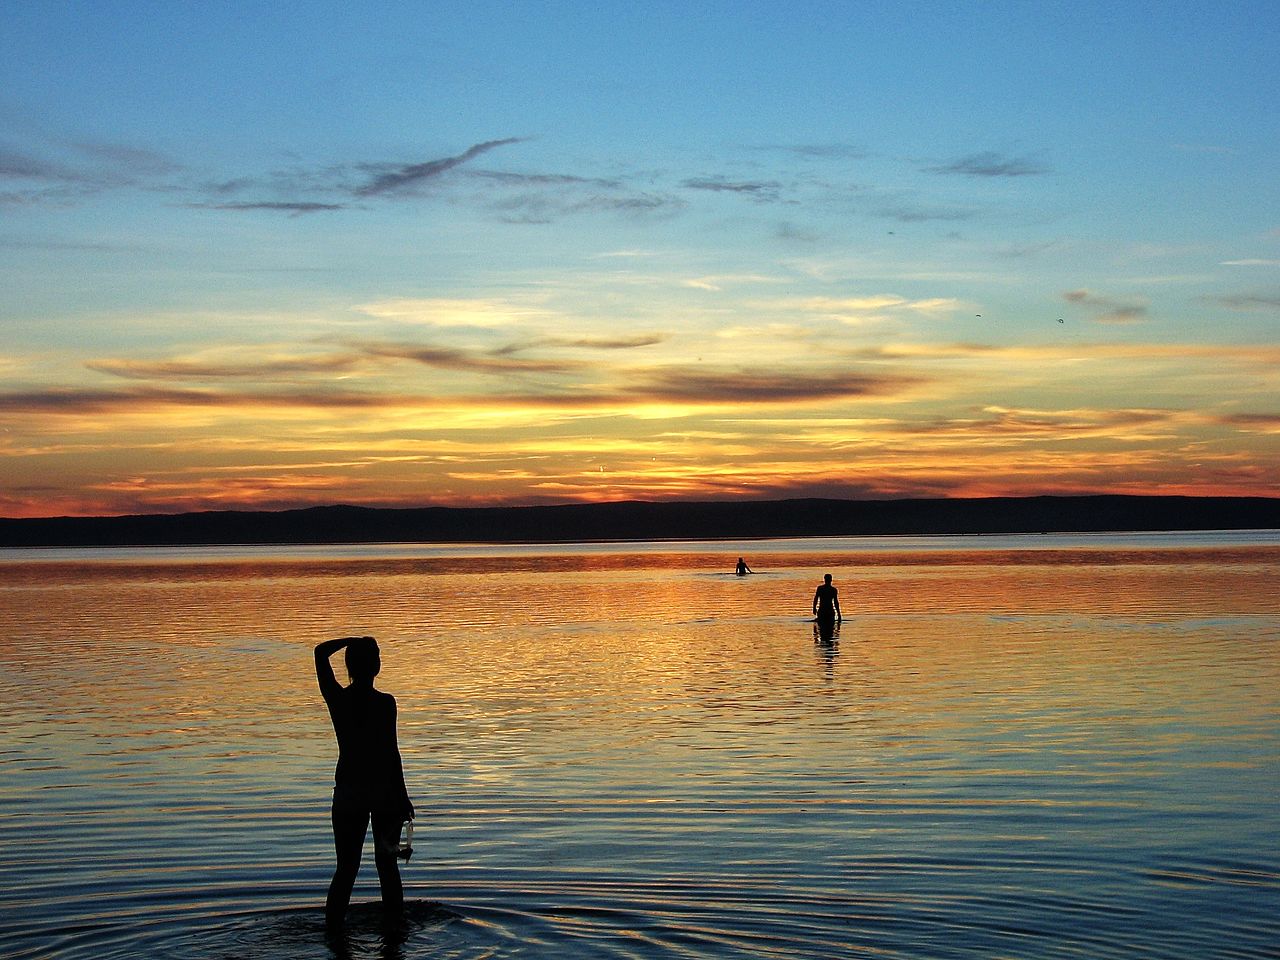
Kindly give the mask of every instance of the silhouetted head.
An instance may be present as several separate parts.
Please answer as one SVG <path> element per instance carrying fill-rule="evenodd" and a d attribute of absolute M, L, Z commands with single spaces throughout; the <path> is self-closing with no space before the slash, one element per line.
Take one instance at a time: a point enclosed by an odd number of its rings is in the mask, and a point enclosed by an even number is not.
<path fill-rule="evenodd" d="M 376 640 L 371 637 L 361 637 L 350 642 L 345 649 L 345 662 L 348 673 L 352 681 L 370 681 L 379 674 L 381 665 L 379 649 Z"/>
<path fill-rule="evenodd" d="M 824 577 L 824 582 L 828 585 L 830 585 L 832 581 L 832 575 L 827 573 Z"/>

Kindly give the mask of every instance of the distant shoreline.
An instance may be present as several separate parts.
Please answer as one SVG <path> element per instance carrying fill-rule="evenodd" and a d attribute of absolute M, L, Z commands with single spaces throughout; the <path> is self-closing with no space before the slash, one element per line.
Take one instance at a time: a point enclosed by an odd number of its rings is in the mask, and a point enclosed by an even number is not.
<path fill-rule="evenodd" d="M 941 499 L 865 500 L 809 499 L 758 501 L 653 502 L 643 501 L 548 506 L 459 508 L 374 508 L 340 505 L 280 511 L 226 511 L 110 517 L 0 518 L 0 548 L 403 543 L 539 543 L 686 540 L 740 540 L 832 536 L 891 536 L 1135 532 L 1179 532 L 1280 529 L 1280 498 L 1094 495 Z"/>

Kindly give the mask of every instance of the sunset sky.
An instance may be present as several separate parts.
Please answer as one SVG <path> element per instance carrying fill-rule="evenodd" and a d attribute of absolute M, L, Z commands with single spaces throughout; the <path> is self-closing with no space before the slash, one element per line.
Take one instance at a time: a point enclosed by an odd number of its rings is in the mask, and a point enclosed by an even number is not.
<path fill-rule="evenodd" d="M 1260 3 L 453 2 L 403 3 L 74 3 L 3 1 L 0 56 L 0 517 L 326 505 L 466 505 L 633 499 L 1008 495 L 1085 492 L 1280 495 L 1280 4 Z"/>

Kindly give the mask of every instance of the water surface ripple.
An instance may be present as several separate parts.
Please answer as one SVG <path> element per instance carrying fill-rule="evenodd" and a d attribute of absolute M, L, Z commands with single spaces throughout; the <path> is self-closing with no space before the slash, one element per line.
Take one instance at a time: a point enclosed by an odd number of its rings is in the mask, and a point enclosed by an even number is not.
<path fill-rule="evenodd" d="M 104 551 L 13 551 L 0 554 L 0 691 L 8 720 L 0 747 L 0 955 L 13 958 L 393 957 L 398 958 L 1275 958 L 1280 940 L 1280 601 L 1275 593 L 1280 537 L 1253 534 L 491 547 L 393 546 Z M 410 907 L 397 922 L 381 915 L 371 863 L 362 872 L 346 937 L 325 936 L 319 908 L 332 866 L 327 814 L 335 747 L 311 669 L 311 647 L 319 638 L 375 633 L 385 650 L 380 687 L 397 695 L 407 778 L 419 812 L 416 855 L 404 872 Z M 824 571 L 833 573 L 847 617 L 835 642 L 821 642 L 807 618 L 809 596 Z M 742 554 L 760 576 L 726 576 Z"/>

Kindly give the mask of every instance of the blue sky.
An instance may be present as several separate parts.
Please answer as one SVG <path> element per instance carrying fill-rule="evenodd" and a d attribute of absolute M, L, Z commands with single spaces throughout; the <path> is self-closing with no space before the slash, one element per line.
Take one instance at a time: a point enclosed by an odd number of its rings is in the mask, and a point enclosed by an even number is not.
<path fill-rule="evenodd" d="M 328 502 L 464 503 L 807 494 L 891 496 L 1102 491 L 1274 493 L 1280 416 L 1274 360 L 1280 321 L 1280 215 L 1275 4 L 781 4 L 72 4 L 11 2 L 0 42 L 0 359 L 0 514 L 99 513 Z"/>

